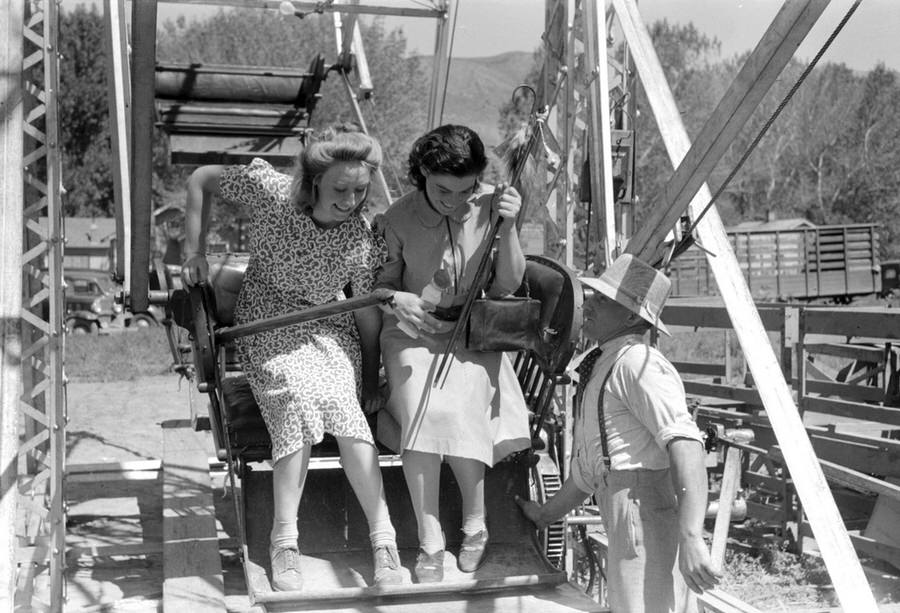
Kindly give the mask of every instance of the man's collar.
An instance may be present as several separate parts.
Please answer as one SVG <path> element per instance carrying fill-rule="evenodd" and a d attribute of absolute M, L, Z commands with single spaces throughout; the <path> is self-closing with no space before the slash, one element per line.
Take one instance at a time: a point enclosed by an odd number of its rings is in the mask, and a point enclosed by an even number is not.
<path fill-rule="evenodd" d="M 625 334 L 627 335 L 618 336 L 605 342 L 601 345 L 592 347 L 571 359 L 566 371 L 574 372 L 589 354 L 596 349 L 600 349 L 604 357 L 616 354 L 621 348 L 628 344 L 640 343 L 644 343 L 644 336 L 639 334 Z"/>

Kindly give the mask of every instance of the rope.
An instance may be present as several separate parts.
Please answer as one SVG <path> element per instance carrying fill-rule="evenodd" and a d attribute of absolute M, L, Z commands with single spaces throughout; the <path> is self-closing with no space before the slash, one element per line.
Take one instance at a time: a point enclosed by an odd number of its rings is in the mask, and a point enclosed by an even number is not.
<path fill-rule="evenodd" d="M 780 103 L 776 109 L 762 127 L 735 166 L 711 198 L 709 202 L 693 222 L 683 240 L 688 241 L 692 234 L 703 217 L 713 205 L 749 157 L 796 92 L 811 72 L 856 10 L 862 0 L 856 0 L 840 22 Z M 673 254 L 673 259 L 683 251 Z"/>

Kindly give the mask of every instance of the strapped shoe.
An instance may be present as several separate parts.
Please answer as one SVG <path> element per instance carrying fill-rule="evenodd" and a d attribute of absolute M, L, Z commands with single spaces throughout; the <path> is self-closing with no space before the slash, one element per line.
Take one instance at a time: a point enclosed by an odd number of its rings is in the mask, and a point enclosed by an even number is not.
<path fill-rule="evenodd" d="M 379 545 L 373 549 L 373 564 L 374 568 L 373 577 L 375 585 L 394 585 L 402 583 L 403 579 L 398 551 L 395 545 Z"/>
<path fill-rule="evenodd" d="M 415 578 L 418 583 L 442 582 L 444 571 L 443 563 L 444 555 L 444 549 L 429 555 L 425 551 L 420 549 L 418 553 L 416 563 L 414 569 Z"/>
<path fill-rule="evenodd" d="M 272 573 L 272 588 L 277 591 L 298 591 L 303 589 L 303 581 L 300 569 L 300 553 L 298 547 L 270 547 L 270 557 Z"/>
<path fill-rule="evenodd" d="M 468 535 L 464 534 L 458 557 L 458 566 L 461 571 L 466 572 L 473 572 L 479 568 L 485 559 L 485 553 L 488 540 L 488 532 L 486 528 L 473 535 Z"/>

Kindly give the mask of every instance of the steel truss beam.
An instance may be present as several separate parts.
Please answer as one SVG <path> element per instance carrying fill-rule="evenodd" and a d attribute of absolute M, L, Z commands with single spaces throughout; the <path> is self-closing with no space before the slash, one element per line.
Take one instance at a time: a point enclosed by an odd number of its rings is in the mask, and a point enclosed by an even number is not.
<path fill-rule="evenodd" d="M 5 247 L 19 251 L 15 258 L 3 258 L 4 273 L 15 264 L 19 283 L 10 280 L 10 288 L 18 289 L 18 312 L 4 312 L 5 333 L 17 326 L 22 350 L 18 353 L 20 378 L 14 377 L 5 363 L 3 375 L 3 427 L 16 423 L 22 435 L 2 438 L 4 503 L 12 497 L 16 501 L 16 517 L 3 516 L 4 526 L 14 526 L 18 547 L 10 561 L 14 564 L 16 608 L 62 611 L 65 540 L 64 482 L 66 417 L 63 368 L 63 309 L 62 256 L 64 237 L 60 196 L 60 158 L 57 109 L 59 70 L 57 45 L 58 3 L 53 0 L 11 4 L 19 14 L 10 16 L 8 23 L 21 27 L 17 41 L 23 53 L 6 55 L 20 64 L 13 68 L 12 78 L 22 77 L 20 96 L 7 99 L 19 110 L 4 116 L 4 134 L 18 129 L 23 135 L 14 149 L 5 147 L 4 172 L 10 176 L 6 189 L 19 191 L 20 199 L 3 206 Z M 49 602 L 41 602 L 36 596 L 36 583 L 48 584 Z M 11 386 L 16 386 L 16 405 L 6 403 L 13 393 Z M 16 489 L 9 489 L 11 475 L 15 477 Z M 4 595 L 12 607 L 13 595 L 7 591 Z M 3 505 L 4 516 L 10 507 Z"/>

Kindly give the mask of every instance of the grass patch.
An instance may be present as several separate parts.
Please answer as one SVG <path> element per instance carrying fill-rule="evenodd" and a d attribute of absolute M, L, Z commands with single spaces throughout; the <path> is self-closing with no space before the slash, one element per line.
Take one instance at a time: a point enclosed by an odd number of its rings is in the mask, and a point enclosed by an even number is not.
<path fill-rule="evenodd" d="M 161 375 L 169 372 L 173 362 L 163 327 L 159 326 L 151 328 L 101 335 L 68 335 L 65 340 L 65 367 L 68 378 L 73 381 L 90 382 L 131 381 L 140 377 Z"/>
<path fill-rule="evenodd" d="M 752 553 L 726 550 L 725 573 L 720 588 L 744 602 L 764 611 L 788 611 L 798 607 L 805 608 L 838 606 L 828 573 L 821 559 L 795 555 L 777 547 L 765 547 Z"/>

